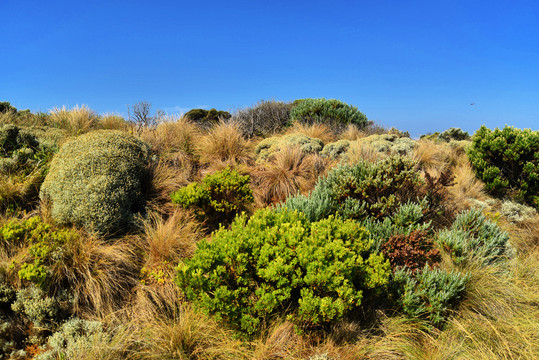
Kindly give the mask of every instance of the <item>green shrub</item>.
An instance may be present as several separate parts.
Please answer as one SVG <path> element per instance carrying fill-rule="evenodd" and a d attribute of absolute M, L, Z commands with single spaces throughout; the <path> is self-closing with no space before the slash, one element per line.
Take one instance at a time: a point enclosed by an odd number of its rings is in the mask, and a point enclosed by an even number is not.
<path fill-rule="evenodd" d="M 213 108 L 209 110 L 201 109 L 192 109 L 183 115 L 195 123 L 203 127 L 208 128 L 218 123 L 220 119 L 226 120 L 231 118 L 231 114 L 226 111 L 219 111 Z"/>
<path fill-rule="evenodd" d="M 350 141 L 348 140 L 338 140 L 338 141 L 327 144 L 324 147 L 320 153 L 320 155 L 324 157 L 328 157 L 332 159 L 337 159 L 342 155 L 346 153 L 350 147 Z"/>
<path fill-rule="evenodd" d="M 316 221 L 333 214 L 348 218 L 360 220 L 369 217 L 380 219 L 390 215 L 404 202 L 415 200 L 422 186 L 422 182 L 419 174 L 416 170 L 412 160 L 404 157 L 388 157 L 376 163 L 363 161 L 353 165 L 340 165 L 331 170 L 326 177 L 320 178 L 314 190 L 307 196 L 300 195 L 288 199 L 283 206 L 293 210 L 298 210 L 305 213 L 310 221 Z"/>
<path fill-rule="evenodd" d="M 503 231 L 493 222 L 489 220 L 482 214 L 481 210 L 475 209 L 471 209 L 458 215 L 450 228 L 439 232 L 437 236 L 437 240 L 441 247 L 450 253 L 455 263 L 459 264 L 463 263 L 472 258 L 480 259 L 483 264 L 487 264 L 499 261 L 507 254 L 507 244 L 509 237 L 507 233 Z"/>
<path fill-rule="evenodd" d="M 290 113 L 290 124 L 297 123 L 323 123 L 328 124 L 334 127 L 338 130 L 344 129 L 348 124 L 352 124 L 362 128 L 367 124 L 367 117 L 354 106 L 352 106 L 335 99 L 331 99 L 327 100 L 322 97 L 317 99 L 304 99 L 300 101 L 295 101 Z"/>
<path fill-rule="evenodd" d="M 323 141 L 317 138 L 313 138 L 303 134 L 289 134 L 287 135 L 267 138 L 261 141 L 255 148 L 255 153 L 257 157 L 257 160 L 267 160 L 270 156 L 283 149 L 291 147 L 299 147 L 300 150 L 305 153 L 319 153 L 324 147 Z"/>
<path fill-rule="evenodd" d="M 460 141 L 465 140 L 469 140 L 470 136 L 468 132 L 461 130 L 463 129 L 457 128 L 452 127 L 448 129 L 439 134 L 438 137 L 439 139 L 444 141 L 449 142 L 452 140 Z"/>
<path fill-rule="evenodd" d="M 340 319 L 349 311 L 360 306 L 365 292 L 375 292 L 385 287 L 390 273 L 389 264 L 381 255 L 370 252 L 371 245 L 364 229 L 354 222 L 331 217 L 311 224 L 302 213 L 283 210 L 279 213 L 268 208 L 257 211 L 249 220 L 245 215 L 236 218 L 229 230 L 222 229 L 215 233 L 211 241 L 201 241 L 194 256 L 179 265 L 177 283 L 184 291 L 188 299 L 195 302 L 206 311 L 229 323 L 246 334 L 252 334 L 258 331 L 263 323 L 275 315 L 289 315 L 290 319 L 301 325 L 323 325 Z"/>
<path fill-rule="evenodd" d="M 416 146 L 417 146 L 416 142 L 408 137 L 404 137 L 393 133 L 388 134 L 372 135 L 359 139 L 360 143 L 368 144 L 369 145 L 378 152 L 390 155 L 410 155 L 413 151 Z"/>
<path fill-rule="evenodd" d="M 235 170 L 231 170 L 228 166 L 226 169 L 207 176 L 203 179 L 201 183 L 193 183 L 171 194 L 172 202 L 188 209 L 194 209 L 197 217 L 212 229 L 218 228 L 220 223 L 226 226 L 233 220 L 235 216 L 243 211 L 247 211 L 249 206 L 254 200 L 250 186 L 249 188 L 250 179 L 249 175 L 241 175 Z"/>
<path fill-rule="evenodd" d="M 291 105 L 290 103 L 281 102 L 273 100 L 267 101 L 262 100 L 253 106 L 238 111 L 232 116 L 232 120 L 237 121 L 239 124 L 244 136 L 249 138 L 255 136 L 266 136 L 271 135 L 281 130 L 287 126 L 289 120 Z"/>
<path fill-rule="evenodd" d="M 12 310 L 16 313 L 23 315 L 37 327 L 41 327 L 48 328 L 52 326 L 59 313 L 59 307 L 56 299 L 47 295 L 44 291 L 37 287 L 33 286 L 19 290 L 16 295 L 16 299 L 11 306 Z"/>
<path fill-rule="evenodd" d="M 518 223 L 524 221 L 529 220 L 534 217 L 537 213 L 536 209 L 531 207 L 508 200 L 505 200 L 502 204 L 501 210 L 501 214 L 506 217 L 509 221 Z"/>
<path fill-rule="evenodd" d="M 41 189 L 40 197 L 52 201 L 52 216 L 59 224 L 73 224 L 99 234 L 109 234 L 125 230 L 136 213 L 143 211 L 145 203 L 146 182 L 148 178 L 149 146 L 134 137 L 122 132 L 102 130 L 88 133 L 75 138 L 63 145 L 51 163 L 50 168 Z"/>
<path fill-rule="evenodd" d="M 73 318 L 66 322 L 53 334 L 48 338 L 47 345 L 47 350 L 34 358 L 38 360 L 73 359 L 82 352 L 86 352 L 91 351 L 96 343 L 102 344 L 110 342 L 112 336 L 105 331 L 101 322 L 84 320 L 77 318 Z"/>
<path fill-rule="evenodd" d="M 405 267 L 398 269 L 394 274 L 393 283 L 395 286 L 398 305 L 401 307 L 404 313 L 412 318 L 423 318 L 429 320 L 435 327 L 441 327 L 444 323 L 451 309 L 456 307 L 461 299 L 465 290 L 466 285 L 469 280 L 469 276 L 453 272 L 447 273 L 440 269 L 426 266 L 420 271 L 416 272 L 414 276 L 410 270 Z"/>
<path fill-rule="evenodd" d="M 479 178 L 485 182 L 486 188 L 490 193 L 499 196 L 510 195 L 520 202 L 525 202 L 537 208 L 539 207 L 539 131 L 532 131 L 528 129 L 522 130 L 506 126 L 501 130 L 497 128 L 493 131 L 483 126 L 472 136 L 472 143 L 468 151 L 468 157 Z"/>

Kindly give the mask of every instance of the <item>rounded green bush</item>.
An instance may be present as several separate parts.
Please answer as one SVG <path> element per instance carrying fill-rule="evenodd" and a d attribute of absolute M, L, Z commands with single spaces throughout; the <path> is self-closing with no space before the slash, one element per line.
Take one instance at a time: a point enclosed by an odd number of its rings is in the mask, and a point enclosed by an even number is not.
<path fill-rule="evenodd" d="M 361 305 L 365 292 L 374 295 L 384 291 L 389 279 L 390 265 L 382 256 L 371 251 L 371 242 L 367 238 L 367 232 L 357 222 L 331 217 L 311 224 L 301 212 L 289 211 L 277 212 L 271 209 L 258 210 L 249 220 L 245 215 L 237 217 L 229 230 L 222 229 L 215 233 L 211 241 L 200 241 L 195 256 L 179 264 L 177 282 L 189 300 L 193 301 L 207 312 L 231 324 L 243 333 L 253 334 L 260 330 L 260 326 L 273 316 L 286 315 L 299 325 L 324 325 L 341 319 L 345 314 Z"/>
<path fill-rule="evenodd" d="M 307 153 L 318 153 L 323 149 L 324 145 L 323 141 L 317 138 L 313 138 L 303 134 L 290 134 L 286 135 L 267 138 L 261 141 L 255 148 L 255 153 L 259 161 L 267 160 L 270 156 L 283 149 L 290 147 L 299 147 L 302 152 Z"/>
<path fill-rule="evenodd" d="M 147 177 L 147 165 L 150 159 L 148 145 L 133 136 L 117 131 L 102 130 L 89 133 L 76 138 L 66 143 L 51 162 L 50 169 L 41 188 L 40 197 L 51 201 L 53 218 L 60 224 L 73 224 L 102 235 L 120 232 L 128 226 L 134 214 L 142 211 L 145 204 L 144 190 Z"/>
<path fill-rule="evenodd" d="M 361 128 L 365 127 L 367 123 L 367 117 L 354 106 L 345 103 L 336 99 L 331 99 L 319 98 L 317 99 L 305 99 L 294 102 L 294 106 L 291 110 L 290 115 L 290 124 L 297 123 L 325 123 L 340 129 L 345 127 L 349 124 L 353 124 Z"/>
<path fill-rule="evenodd" d="M 491 130 L 483 125 L 473 136 L 471 145 L 468 151 L 468 157 L 476 172 L 478 177 L 485 182 L 486 188 L 490 193 L 502 197 L 508 195 L 514 197 L 516 201 L 525 202 L 539 209 L 539 131 L 523 130 L 507 126 L 502 129 Z"/>

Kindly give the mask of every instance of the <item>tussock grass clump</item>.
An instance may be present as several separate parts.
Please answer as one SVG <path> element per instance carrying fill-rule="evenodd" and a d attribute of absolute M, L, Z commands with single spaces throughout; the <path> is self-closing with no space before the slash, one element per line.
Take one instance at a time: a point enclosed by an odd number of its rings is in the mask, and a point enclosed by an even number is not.
<path fill-rule="evenodd" d="M 302 193 L 304 194 L 313 188 L 319 176 L 323 174 L 329 163 L 328 161 L 315 154 L 306 154 L 298 147 L 288 147 L 277 152 L 266 162 L 260 165 L 252 172 L 254 192 L 255 199 L 260 206 L 272 204 L 284 201 L 287 197 Z"/>
<path fill-rule="evenodd" d="M 165 116 L 155 129 L 145 129 L 141 134 L 141 138 L 146 142 L 151 145 L 153 150 L 163 158 L 168 158 L 179 152 L 193 156 L 198 138 L 202 134 L 198 126 L 186 117 L 176 116 Z"/>
<path fill-rule="evenodd" d="M 96 126 L 97 128 L 105 130 L 114 130 L 125 131 L 127 132 L 131 130 L 131 126 L 122 116 L 113 114 L 104 114 L 98 118 Z"/>
<path fill-rule="evenodd" d="M 335 141 L 336 137 L 334 131 L 330 125 L 321 123 L 308 124 L 300 123 L 296 123 L 287 130 L 287 134 L 303 134 L 311 138 L 316 138 L 322 140 L 323 144 Z"/>
<path fill-rule="evenodd" d="M 74 139 L 64 144 L 51 163 L 50 168 L 41 189 L 40 197 L 52 201 L 52 216 L 59 224 L 73 224 L 99 234 L 112 234 L 119 231 L 125 231 L 134 215 L 144 210 L 145 200 L 145 186 L 144 182 L 147 178 L 147 168 L 149 161 L 149 147 L 143 142 L 123 132 L 102 130 L 92 132 Z"/>
<path fill-rule="evenodd" d="M 207 134 L 201 137 L 196 145 L 196 152 L 200 157 L 200 161 L 204 163 L 211 163 L 215 161 L 222 161 L 234 163 L 244 163 L 250 160 L 247 147 L 247 143 L 242 134 L 240 126 L 237 122 L 231 121 L 226 122 L 222 121 L 209 130 Z"/>
<path fill-rule="evenodd" d="M 50 122 L 52 126 L 61 128 L 66 130 L 69 135 L 74 136 L 86 133 L 96 128 L 99 122 L 97 114 L 85 105 L 81 106 L 78 105 L 69 110 L 65 106 L 61 108 L 54 108 L 50 113 Z"/>

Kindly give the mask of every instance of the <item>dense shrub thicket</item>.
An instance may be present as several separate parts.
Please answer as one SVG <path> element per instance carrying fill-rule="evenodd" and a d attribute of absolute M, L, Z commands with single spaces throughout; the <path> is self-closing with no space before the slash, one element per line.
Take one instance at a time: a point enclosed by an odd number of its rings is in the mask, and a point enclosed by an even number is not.
<path fill-rule="evenodd" d="M 289 314 L 289 318 L 302 325 L 323 325 L 340 319 L 349 311 L 361 305 L 365 292 L 373 293 L 385 287 L 389 278 L 389 264 L 381 255 L 373 253 L 365 231 L 356 222 L 331 217 L 314 223 L 309 222 L 302 213 L 291 211 L 276 212 L 270 209 L 258 210 L 249 220 L 245 215 L 236 219 L 229 230 L 222 229 L 214 235 L 211 241 L 200 241 L 194 257 L 179 264 L 177 282 L 184 289 L 186 296 L 208 312 L 228 322 L 246 334 L 252 334 L 260 330 L 262 325 L 273 316 Z"/>
<path fill-rule="evenodd" d="M 339 215 L 345 218 L 356 219 L 360 220 L 369 217 L 379 219 L 391 215 L 400 204 L 417 199 L 422 183 L 419 173 L 415 169 L 415 164 L 411 159 L 403 157 L 389 157 L 375 163 L 363 161 L 353 165 L 340 165 L 331 170 L 326 177 L 319 179 L 315 188 L 308 196 L 300 195 L 290 198 L 284 203 L 284 207 L 304 212 L 309 220 L 316 221 L 332 215 Z"/>
<path fill-rule="evenodd" d="M 296 100 L 290 114 L 290 124 L 297 123 L 305 123 L 309 124 L 316 123 L 324 123 L 330 125 L 335 129 L 344 129 L 347 125 L 352 124 L 360 128 L 366 127 L 367 119 L 366 115 L 359 111 L 356 107 L 335 99 L 317 98 L 319 99 L 308 99 Z"/>
<path fill-rule="evenodd" d="M 206 176 L 201 183 L 194 183 L 182 188 L 171 194 L 172 201 L 186 209 L 193 209 L 198 219 L 206 224 L 210 229 L 214 229 L 218 228 L 220 224 L 226 226 L 231 223 L 236 215 L 248 210 L 249 206 L 254 200 L 252 192 L 249 186 L 250 182 L 250 175 L 240 175 L 237 170 L 233 170 L 228 167 L 223 170 Z"/>
<path fill-rule="evenodd" d="M 485 182 L 487 191 L 498 196 L 513 196 L 517 201 L 525 202 L 537 208 L 539 207 L 539 131 L 532 131 L 528 129 L 522 130 L 507 126 L 502 129 L 489 130 L 486 126 L 482 126 L 472 137 L 472 144 L 468 152 L 468 156 L 479 178 Z"/>
<path fill-rule="evenodd" d="M 267 138 L 263 140 L 256 146 L 255 151 L 258 160 L 265 160 L 280 150 L 292 147 L 298 147 L 304 153 L 317 153 L 321 151 L 324 145 L 322 140 L 308 136 L 304 134 L 289 134 L 287 135 Z"/>
<path fill-rule="evenodd" d="M 228 111 L 217 110 L 213 108 L 209 110 L 201 109 L 192 109 L 188 111 L 188 112 L 184 114 L 185 117 L 203 127 L 210 127 L 216 124 L 221 120 L 225 120 L 230 119 L 232 115 Z"/>
<path fill-rule="evenodd" d="M 65 144 L 51 162 L 50 169 L 43 183 L 40 195 L 42 199 L 50 200 L 52 208 L 52 216 L 59 224 L 74 224 L 103 235 L 125 230 L 135 214 L 144 210 L 148 163 L 149 163 L 149 146 L 138 139 L 123 132 L 102 130 L 89 133 L 73 139 Z"/>

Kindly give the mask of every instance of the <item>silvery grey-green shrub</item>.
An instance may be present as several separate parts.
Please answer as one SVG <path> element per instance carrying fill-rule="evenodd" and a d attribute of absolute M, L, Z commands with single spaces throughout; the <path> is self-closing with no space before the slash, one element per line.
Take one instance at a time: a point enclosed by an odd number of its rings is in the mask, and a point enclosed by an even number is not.
<path fill-rule="evenodd" d="M 150 159 L 149 146 L 140 140 L 128 134 L 118 131 L 102 130 L 88 133 L 71 140 L 62 147 L 51 163 L 49 172 L 41 188 L 40 197 L 51 201 L 53 219 L 61 224 L 73 224 L 102 235 L 122 231 L 128 226 L 134 215 L 142 210 L 145 204 L 144 197 L 145 179 L 147 179 L 147 165 Z"/>

